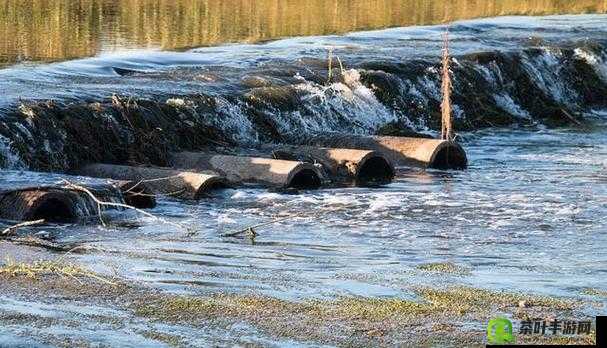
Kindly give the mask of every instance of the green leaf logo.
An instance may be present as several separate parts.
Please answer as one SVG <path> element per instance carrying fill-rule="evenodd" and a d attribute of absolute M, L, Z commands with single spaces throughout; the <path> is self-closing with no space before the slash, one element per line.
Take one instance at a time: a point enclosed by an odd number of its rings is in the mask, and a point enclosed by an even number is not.
<path fill-rule="evenodd" d="M 487 329 L 487 339 L 490 344 L 514 344 L 513 326 L 510 320 L 506 318 L 502 317 L 498 317 L 490 320 Z"/>

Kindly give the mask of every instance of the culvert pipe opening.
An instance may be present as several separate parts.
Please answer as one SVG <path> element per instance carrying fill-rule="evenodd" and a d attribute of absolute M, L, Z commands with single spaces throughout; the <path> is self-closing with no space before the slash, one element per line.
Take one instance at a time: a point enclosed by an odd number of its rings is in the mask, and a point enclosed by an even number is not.
<path fill-rule="evenodd" d="M 395 171 L 391 161 L 385 156 L 379 152 L 375 151 L 345 148 L 334 148 L 300 145 L 280 145 L 279 146 L 267 147 L 273 152 L 271 156 L 284 159 L 295 158 L 310 164 L 320 165 L 323 169 L 323 171 L 333 183 L 349 183 L 353 182 L 357 185 L 363 186 L 390 182 L 395 175 Z"/>
<path fill-rule="evenodd" d="M 222 177 L 218 176 L 212 176 L 202 183 L 200 185 L 196 194 L 195 198 L 198 199 L 205 197 L 213 196 L 213 194 L 225 189 L 228 189 L 232 187 L 226 179 Z"/>
<path fill-rule="evenodd" d="M 120 181 L 143 182 L 145 187 L 154 194 L 171 196 L 186 199 L 198 199 L 207 189 L 210 183 L 216 182 L 219 177 L 215 174 L 209 174 L 164 168 L 116 165 L 97 163 L 88 165 L 75 172 L 80 175 L 101 178 L 107 178 Z"/>
<path fill-rule="evenodd" d="M 304 189 L 318 189 L 322 185 L 322 181 L 319 175 L 316 170 L 308 168 L 302 168 L 304 169 L 297 170 L 287 184 L 287 188 Z"/>
<path fill-rule="evenodd" d="M 76 221 L 78 217 L 77 210 L 77 201 L 73 192 L 50 188 L 24 188 L 1 193 L 0 217 L 6 219 L 18 221 L 31 221 L 44 219 L 46 222 L 57 223 L 67 223 Z"/>
<path fill-rule="evenodd" d="M 198 171 L 210 171 L 218 173 L 230 184 L 235 186 L 250 183 L 257 184 L 273 188 L 287 188 L 291 187 L 306 188 L 318 188 L 323 182 L 324 177 L 321 171 L 311 164 L 302 162 L 259 157 L 224 155 L 209 153 L 181 152 L 172 154 L 172 163 L 174 167 Z"/>
<path fill-rule="evenodd" d="M 445 142 L 438 146 L 429 164 L 430 168 L 445 170 L 450 169 L 454 169 L 459 170 L 466 169 L 468 164 L 467 157 L 464 150 L 459 144 L 451 142 Z"/>
<path fill-rule="evenodd" d="M 100 207 L 95 200 L 86 193 L 73 189 L 57 186 L 37 186 L 12 189 L 0 192 L 0 218 L 17 221 L 33 221 L 42 219 L 51 223 L 72 223 L 84 218 L 96 216 L 100 213 Z M 113 185 L 94 185 L 87 187 L 99 201 L 105 202 L 124 203 L 123 197 L 119 190 Z M 116 209 L 116 207 L 104 207 L 101 210 Z"/>
<path fill-rule="evenodd" d="M 467 168 L 467 159 L 464 149 L 458 144 L 454 142 L 437 139 L 388 136 L 365 136 L 345 134 L 333 134 L 331 135 L 320 135 L 309 138 L 304 142 L 317 146 L 321 146 L 336 147 L 375 151 L 381 154 L 390 160 L 393 165 L 398 166 L 447 169 L 463 169 Z M 441 152 L 446 146 L 447 152 Z"/>
<path fill-rule="evenodd" d="M 61 195 L 48 194 L 41 197 L 36 201 L 25 215 L 25 220 L 30 220 L 30 221 L 43 219 L 45 222 L 58 223 L 70 223 L 77 220 L 77 215 L 75 212 L 74 202 L 70 199 L 66 197 L 60 197 Z"/>
<path fill-rule="evenodd" d="M 368 185 L 388 183 L 392 181 L 395 175 L 395 169 L 388 159 L 379 155 L 372 155 L 360 162 L 356 175 L 356 182 L 360 185 Z"/>

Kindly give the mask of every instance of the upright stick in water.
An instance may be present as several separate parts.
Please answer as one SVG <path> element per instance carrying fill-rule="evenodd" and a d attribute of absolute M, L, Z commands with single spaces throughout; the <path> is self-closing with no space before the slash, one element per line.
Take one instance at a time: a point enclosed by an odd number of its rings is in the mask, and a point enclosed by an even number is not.
<path fill-rule="evenodd" d="M 442 95 L 443 99 L 441 104 L 442 118 L 442 133 L 441 138 L 444 140 L 453 141 L 452 123 L 451 102 L 451 92 L 452 86 L 449 69 L 450 65 L 449 44 L 448 31 L 443 34 L 444 44 L 442 58 Z"/>

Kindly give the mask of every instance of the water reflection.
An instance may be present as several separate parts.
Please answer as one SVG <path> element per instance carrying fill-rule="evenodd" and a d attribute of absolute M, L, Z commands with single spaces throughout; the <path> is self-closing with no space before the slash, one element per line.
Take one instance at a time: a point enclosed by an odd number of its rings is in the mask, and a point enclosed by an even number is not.
<path fill-rule="evenodd" d="M 318 35 L 397 26 L 431 24 L 461 19 L 512 14 L 539 15 L 551 14 L 607 12 L 607 2 L 603 0 L 582 0 L 574 1 L 552 0 L 431 0 L 252 0 L 225 1 L 207 0 L 81 0 L 76 1 L 58 0 L 3 0 L 0 4 L 0 66 L 23 61 L 35 61 L 46 62 L 92 56 L 103 52 L 134 48 L 181 49 L 191 47 L 214 45 L 229 42 L 256 42 L 290 36 Z"/>

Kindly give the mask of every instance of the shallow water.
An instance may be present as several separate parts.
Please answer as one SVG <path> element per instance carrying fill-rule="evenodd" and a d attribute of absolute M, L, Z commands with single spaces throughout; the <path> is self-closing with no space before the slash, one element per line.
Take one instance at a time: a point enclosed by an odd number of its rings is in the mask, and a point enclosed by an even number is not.
<path fill-rule="evenodd" d="M 122 277 L 176 292 L 257 292 L 288 299 L 347 295 L 376 296 L 407 296 L 411 284 L 443 285 L 455 283 L 493 289 L 514 290 L 563 296 L 577 296 L 587 287 L 607 290 L 603 281 L 607 267 L 607 231 L 602 220 L 607 214 L 607 152 L 605 124 L 601 123 L 593 130 L 494 130 L 465 135 L 471 166 L 467 171 L 404 171 L 395 183 L 379 188 L 342 188 L 304 192 L 298 195 L 277 194 L 254 188 L 225 191 L 217 197 L 190 204 L 164 199 L 152 212 L 195 229 L 198 234 L 189 237 L 186 231 L 142 217 L 139 226 L 122 226 L 121 222 L 135 218 L 131 213 L 115 217 L 110 228 L 94 226 L 69 226 L 48 230 L 61 242 L 82 242 L 100 250 L 73 257 L 76 261 L 103 273 L 117 272 Z M 289 215 L 295 216 L 292 220 L 261 228 L 254 244 L 247 238 L 223 238 L 221 234 Z M 468 275 L 429 274 L 415 268 L 429 262 L 450 262 L 470 270 Z"/>
<path fill-rule="evenodd" d="M 343 295 L 409 298 L 412 286 L 461 284 L 484 288 L 579 297 L 585 288 L 607 290 L 604 280 L 607 269 L 607 229 L 603 220 L 607 213 L 607 112 L 599 110 L 600 101 L 589 105 L 576 75 L 561 67 L 572 59 L 588 68 L 582 79 L 607 80 L 607 15 L 504 17 L 455 22 L 450 25 L 454 61 L 456 94 L 466 91 L 465 81 L 477 81 L 496 108 L 513 118 L 527 121 L 527 127 L 497 128 L 460 134 L 471 164 L 466 171 L 403 170 L 394 183 L 378 188 L 333 188 L 288 195 L 251 187 L 225 191 L 196 203 L 162 198 L 152 213 L 195 230 L 196 234 L 131 212 L 112 213 L 107 228 L 90 223 L 37 227 L 22 233 L 40 233 L 60 243 L 77 243 L 95 248 L 70 254 L 69 259 L 95 271 L 176 293 L 260 293 L 286 299 L 332 298 Z M 433 134 L 429 111 L 438 100 L 437 63 L 444 25 L 367 31 L 338 36 L 295 37 L 262 44 L 235 44 L 173 52 L 143 49 L 117 53 L 112 46 L 58 57 L 43 54 L 24 58 L 43 61 L 100 54 L 94 57 L 49 64 L 17 64 L 0 70 L 0 154 L 7 169 L 0 171 L 0 188 L 57 182 L 66 175 L 21 171 L 28 166 L 11 144 L 32 145 L 32 151 L 63 164 L 64 139 L 29 121 L 40 117 L 21 105 L 21 98 L 65 102 L 99 101 L 115 93 L 150 98 L 162 104 L 175 95 L 182 99 L 173 102 L 189 103 L 187 96 L 202 94 L 211 95 L 217 106 L 204 119 L 240 145 L 267 141 L 251 115 L 264 114 L 280 136 L 304 132 L 342 131 L 367 134 L 396 119 L 415 129 Z M 519 73 L 533 77 L 533 87 L 551 101 L 585 115 L 594 126 L 548 130 L 531 110 L 532 103 L 517 94 Z M 95 325 L 83 323 L 79 328 L 41 328 L 37 335 L 58 334 L 69 337 L 78 334 L 90 341 L 137 346 L 150 343 L 142 337 L 133 338 L 127 330 L 103 336 L 94 335 Z M 40 314 L 56 312 L 60 318 L 96 308 L 31 302 L 0 297 L 0 311 Z M 330 46 L 346 65 L 344 81 L 326 82 L 326 57 Z M 290 220 L 259 228 L 257 239 L 221 237 L 225 233 L 291 215 Z M 458 274 L 431 273 L 417 268 L 432 262 L 450 262 L 469 271 Z M 465 54 L 496 52 L 496 61 L 521 61 L 520 66 L 467 60 Z M 130 43 L 131 27 L 124 28 L 118 49 L 157 46 L 155 39 L 145 44 Z M 474 111 L 476 103 L 455 99 L 456 119 Z M 386 82 L 395 99 L 381 98 L 376 82 Z M 235 332 L 207 332 L 205 338 L 226 339 Z M 316 30 L 298 35 L 346 31 L 351 27 Z M 222 42 L 248 40 L 246 31 L 243 35 L 218 39 Z M 243 324 L 244 336 L 259 336 Z M 414 23 L 433 23 L 444 19 L 429 18 Z M 186 331 L 185 327 L 171 326 L 162 330 Z M 122 76 L 116 68 L 132 70 Z M 403 25 L 399 21 L 378 26 Z M 368 78 L 375 73 L 386 80 Z M 257 95 L 264 103 L 251 103 Z M 268 342 L 288 346 L 294 342 Z"/>

